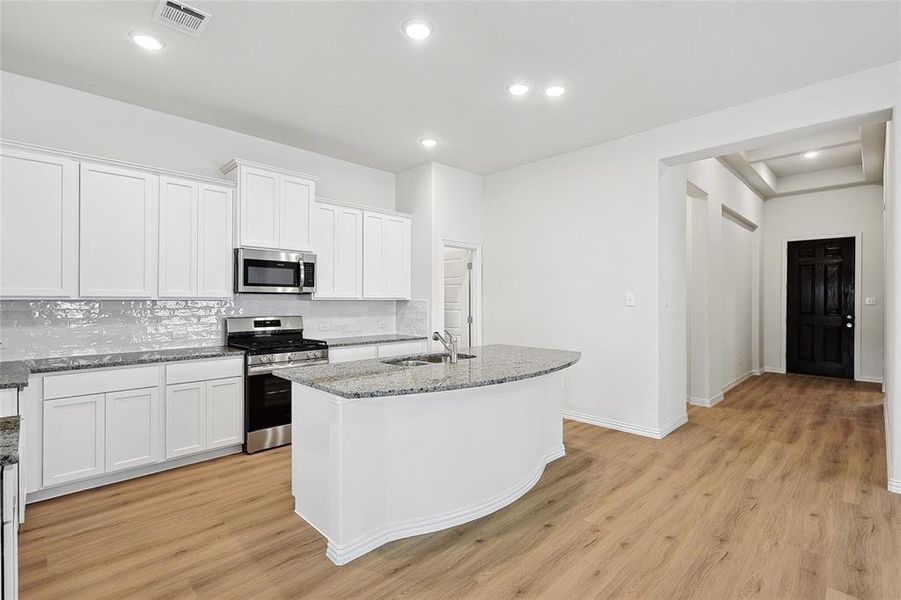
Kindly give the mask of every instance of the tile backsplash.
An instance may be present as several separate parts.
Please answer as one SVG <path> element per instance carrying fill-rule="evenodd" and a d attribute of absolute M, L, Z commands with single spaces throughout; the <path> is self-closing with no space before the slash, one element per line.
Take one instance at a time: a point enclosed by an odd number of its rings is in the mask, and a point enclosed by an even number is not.
<path fill-rule="evenodd" d="M 391 301 L 341 301 L 303 300 L 293 296 L 271 295 L 238 295 L 234 299 L 220 300 L 0 300 L 0 360 L 8 360 L 168 348 L 220 345 L 224 343 L 224 318 L 234 316 L 303 315 L 306 337 L 324 339 L 346 336 L 394 333 L 426 334 L 426 301 L 395 302 Z"/>

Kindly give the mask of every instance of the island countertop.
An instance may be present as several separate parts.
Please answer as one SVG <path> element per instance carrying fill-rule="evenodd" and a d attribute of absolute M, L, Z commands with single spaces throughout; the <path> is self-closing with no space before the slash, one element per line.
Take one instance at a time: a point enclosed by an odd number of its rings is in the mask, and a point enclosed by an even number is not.
<path fill-rule="evenodd" d="M 500 384 L 539 376 L 561 370 L 574 364 L 580 359 L 580 352 L 508 345 L 489 345 L 461 350 L 461 353 L 476 355 L 468 359 L 461 358 L 457 364 L 443 363 L 413 366 L 390 365 L 376 359 L 284 369 L 273 373 L 283 378 L 346 399 L 354 399 L 427 393 Z"/>

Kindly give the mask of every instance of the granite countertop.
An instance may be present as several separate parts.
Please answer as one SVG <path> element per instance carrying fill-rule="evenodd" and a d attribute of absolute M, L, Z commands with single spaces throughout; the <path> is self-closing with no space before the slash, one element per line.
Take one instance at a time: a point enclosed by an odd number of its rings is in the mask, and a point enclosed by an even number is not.
<path fill-rule="evenodd" d="M 325 340 L 328 344 L 330 348 L 379 344 L 411 341 L 428 340 L 427 336 L 410 335 L 402 334 L 382 334 L 380 335 L 372 335 L 345 337 L 328 339 Z"/>
<path fill-rule="evenodd" d="M 0 362 L 0 388 L 18 387 L 20 390 L 26 386 L 29 374 L 136 365 L 224 357 L 232 355 L 238 356 L 243 354 L 242 350 L 226 346 L 211 346 L 173 349 L 73 356 Z"/>
<path fill-rule="evenodd" d="M 22 389 L 27 386 L 28 379 L 30 371 L 27 361 L 4 361 L 0 363 L 0 389 L 15 388 Z"/>
<path fill-rule="evenodd" d="M 460 352 L 476 355 L 469 359 L 461 358 L 457 364 L 441 363 L 406 367 L 383 363 L 381 358 L 333 364 L 310 366 L 281 370 L 274 374 L 283 378 L 347 399 L 416 394 L 493 385 L 535 377 L 563 369 L 575 364 L 582 355 L 578 352 L 507 345 L 491 345 L 466 349 Z"/>
<path fill-rule="evenodd" d="M 18 454 L 19 438 L 20 420 L 20 416 L 0 417 L 0 467 L 13 464 L 18 463 L 19 459 Z"/>

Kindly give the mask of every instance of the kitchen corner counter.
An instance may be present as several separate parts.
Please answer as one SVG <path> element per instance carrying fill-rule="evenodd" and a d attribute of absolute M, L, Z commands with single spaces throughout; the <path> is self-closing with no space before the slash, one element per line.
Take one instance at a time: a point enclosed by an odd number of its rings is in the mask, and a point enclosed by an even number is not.
<path fill-rule="evenodd" d="M 474 354 L 473 358 L 459 360 L 457 364 L 444 363 L 412 366 L 386 364 L 382 358 L 281 370 L 276 374 L 295 383 L 303 385 L 346 399 L 407 395 L 495 385 L 536 377 L 564 369 L 576 363 L 580 357 L 579 352 L 506 345 L 491 345 L 461 350 L 461 353 Z"/>
<path fill-rule="evenodd" d="M 26 361 L 4 361 L 0 363 L 0 389 L 18 388 L 20 390 L 24 389 L 27 385 L 30 372 L 29 366 Z"/>
<path fill-rule="evenodd" d="M 27 385 L 28 377 L 32 374 L 137 365 L 204 359 L 243 355 L 243 350 L 226 346 L 210 346 L 157 350 L 59 357 L 0 362 L 0 388 L 8 388 L 17 387 L 21 390 Z"/>
<path fill-rule="evenodd" d="M 415 341 L 423 341 L 429 338 L 423 335 L 390 334 L 377 335 L 354 336 L 328 339 L 325 340 L 328 344 L 330 348 L 334 348 L 354 346 L 373 345 Z"/>
<path fill-rule="evenodd" d="M 16 416 L 0 418 L 0 467 L 18 463 L 20 417 Z"/>

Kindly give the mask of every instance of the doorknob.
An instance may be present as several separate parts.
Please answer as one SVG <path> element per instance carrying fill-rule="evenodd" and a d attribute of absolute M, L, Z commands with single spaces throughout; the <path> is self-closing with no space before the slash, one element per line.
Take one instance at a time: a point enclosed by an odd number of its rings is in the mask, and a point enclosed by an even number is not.
<path fill-rule="evenodd" d="M 852 323 L 848 322 L 850 323 L 846 323 L 846 327 L 848 328 L 852 328 L 853 327 Z"/>
<path fill-rule="evenodd" d="M 852 315 L 848 315 L 847 314 L 846 319 L 851 320 L 853 319 L 853 316 Z"/>

